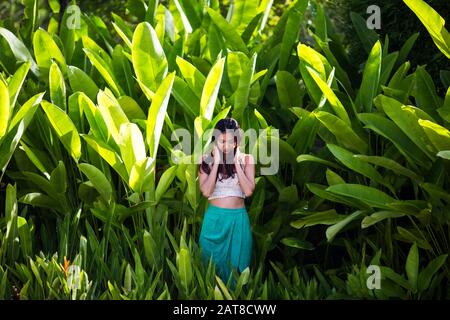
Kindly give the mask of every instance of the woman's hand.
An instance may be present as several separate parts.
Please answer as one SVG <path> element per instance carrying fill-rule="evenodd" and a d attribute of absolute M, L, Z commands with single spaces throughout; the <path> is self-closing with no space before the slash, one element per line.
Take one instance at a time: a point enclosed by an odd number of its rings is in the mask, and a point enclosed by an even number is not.
<path fill-rule="evenodd" d="M 220 164 L 221 158 L 220 154 L 220 150 L 218 148 L 216 144 L 215 143 L 213 149 L 213 153 L 214 163 L 212 164 Z"/>
<path fill-rule="evenodd" d="M 241 152 L 239 148 L 239 146 L 236 147 L 236 152 L 234 158 L 234 163 L 236 167 L 240 164 L 244 164 L 243 154 Z"/>

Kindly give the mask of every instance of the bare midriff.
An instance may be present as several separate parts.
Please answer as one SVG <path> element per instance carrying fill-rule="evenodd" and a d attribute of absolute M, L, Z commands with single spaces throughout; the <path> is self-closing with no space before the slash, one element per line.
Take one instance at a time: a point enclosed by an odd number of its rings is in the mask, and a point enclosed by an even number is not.
<path fill-rule="evenodd" d="M 240 197 L 229 196 L 229 197 L 218 198 L 209 200 L 209 203 L 215 206 L 225 208 L 241 208 L 245 206 L 244 199 Z"/>

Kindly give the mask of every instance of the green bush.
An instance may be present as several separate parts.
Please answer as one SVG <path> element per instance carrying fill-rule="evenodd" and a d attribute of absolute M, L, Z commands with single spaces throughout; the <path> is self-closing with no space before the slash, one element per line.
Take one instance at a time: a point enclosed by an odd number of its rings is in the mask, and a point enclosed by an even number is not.
<path fill-rule="evenodd" d="M 60 14 L 54 0 L 50 11 L 29 10 L 34 1 L 27 2 L 28 20 L 0 27 L 0 183 L 0 298 L 101 299 L 385 299 L 389 298 L 412 299 L 449 298 L 449 227 L 450 89 L 441 95 L 428 70 L 409 61 L 415 39 L 414 34 L 397 48 L 384 40 L 362 41 L 369 51 L 361 67 L 349 68 L 355 61 L 320 3 L 298 0 L 290 3 L 271 32 L 263 14 L 270 12 L 271 1 L 239 0 L 229 22 L 225 19 L 219 1 L 210 1 L 207 8 L 202 1 L 180 0 L 170 3 L 127 1 L 127 21 L 124 12 L 111 13 L 111 21 L 91 14 L 82 14 L 80 29 L 68 28 L 68 13 Z M 233 272 L 238 284 L 231 291 L 230 282 L 216 277 L 214 264 L 203 265 L 197 240 L 207 201 L 200 193 L 196 179 L 199 149 L 193 155 L 175 148 L 180 139 L 170 140 L 175 129 L 184 128 L 200 136 L 228 114 L 236 118 L 244 129 L 265 130 L 258 142 L 269 139 L 280 146 L 280 171 L 273 175 L 259 175 L 262 164 L 257 164 L 256 188 L 251 199 L 246 199 L 255 242 L 251 266 L 240 274 Z M 420 0 L 404 0 L 403 10 L 434 18 L 422 21 L 440 52 L 450 60 L 450 36 L 437 12 Z M 380 266 L 381 289 L 368 289 L 370 265 Z M 254 154 L 256 150 L 246 142 L 245 150 Z M 32 21 L 48 21 L 43 28 Z M 175 162 L 173 157 L 187 160 L 191 163 Z"/>

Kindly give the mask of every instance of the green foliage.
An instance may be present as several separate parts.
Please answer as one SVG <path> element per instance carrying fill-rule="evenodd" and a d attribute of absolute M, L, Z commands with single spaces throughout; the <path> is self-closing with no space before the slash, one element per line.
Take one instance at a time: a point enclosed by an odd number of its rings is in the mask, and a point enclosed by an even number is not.
<path fill-rule="evenodd" d="M 343 298 L 382 299 L 423 299 L 448 298 L 450 197 L 449 161 L 450 143 L 450 90 L 443 96 L 428 69 L 408 60 L 417 35 L 413 34 L 397 48 L 372 33 L 361 41 L 365 50 L 362 68 L 352 66 L 354 59 L 319 1 L 289 1 L 277 21 L 267 19 L 279 2 L 237 0 L 231 5 L 212 0 L 207 8 L 204 1 L 150 1 L 132 0 L 104 20 L 94 14 L 81 14 L 80 29 L 67 28 L 68 13 L 60 1 L 50 1 L 45 10 L 34 10 L 38 2 L 26 1 L 23 25 L 2 19 L 0 31 L 0 196 L 0 298 L 8 299 L 17 287 L 20 299 L 339 299 Z M 216 275 L 214 263 L 203 264 L 197 237 L 207 203 L 198 190 L 196 158 L 204 151 L 195 144 L 193 155 L 175 147 L 184 138 L 171 135 L 180 127 L 200 136 L 229 114 L 238 119 L 243 129 L 265 129 L 258 142 L 270 139 L 280 144 L 280 169 L 275 175 L 259 175 L 263 166 L 257 164 L 256 188 L 251 199 L 246 200 L 255 243 L 251 266 L 245 270 L 233 270 L 236 286 Z M 440 17 L 420 0 L 404 1 L 424 24 L 439 51 L 447 55 L 449 41 Z M 381 267 L 381 290 L 367 287 L 369 265 Z M 360 35 L 364 29 L 359 16 L 351 15 Z M 256 151 L 246 141 L 244 146 L 250 154 Z M 44 17 L 50 18 L 47 25 L 41 23 Z"/>

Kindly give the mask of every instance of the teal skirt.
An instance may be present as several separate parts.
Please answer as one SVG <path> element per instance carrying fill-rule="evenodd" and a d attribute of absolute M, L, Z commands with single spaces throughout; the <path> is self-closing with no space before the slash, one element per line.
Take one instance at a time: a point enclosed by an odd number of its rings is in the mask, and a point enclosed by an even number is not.
<path fill-rule="evenodd" d="M 199 238 L 199 242 L 202 253 L 203 262 L 208 266 L 211 257 L 216 267 L 216 272 L 226 285 L 230 277 L 232 268 L 236 268 L 239 274 L 250 265 L 253 244 L 251 227 L 247 211 L 245 207 L 239 208 L 224 208 L 208 204 L 203 220 Z M 235 281 L 233 277 L 231 284 L 234 289 Z"/>

